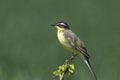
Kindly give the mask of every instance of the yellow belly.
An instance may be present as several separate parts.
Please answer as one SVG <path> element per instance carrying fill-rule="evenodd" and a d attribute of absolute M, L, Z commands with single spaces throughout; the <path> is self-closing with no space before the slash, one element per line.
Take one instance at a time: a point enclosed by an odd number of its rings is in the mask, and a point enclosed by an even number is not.
<path fill-rule="evenodd" d="M 75 54 L 79 54 L 82 53 L 78 50 L 76 50 L 74 44 L 71 43 L 71 41 L 68 41 L 71 39 L 67 39 L 64 34 L 64 29 L 59 28 L 61 29 L 58 28 L 57 36 L 59 41 L 65 49 L 66 49 L 71 52 Z M 80 40 L 78 44 L 80 45 L 80 43 L 81 45 Z"/>
<path fill-rule="evenodd" d="M 58 34 L 58 39 L 60 43 L 61 43 L 64 48 L 73 53 L 75 52 L 74 48 L 73 47 L 69 42 L 64 36 L 64 33 L 58 33 L 57 36 Z"/>

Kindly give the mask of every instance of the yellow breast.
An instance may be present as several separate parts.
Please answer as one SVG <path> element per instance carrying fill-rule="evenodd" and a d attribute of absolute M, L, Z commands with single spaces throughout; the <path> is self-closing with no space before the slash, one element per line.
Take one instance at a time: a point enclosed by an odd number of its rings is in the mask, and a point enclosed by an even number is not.
<path fill-rule="evenodd" d="M 57 34 L 59 42 L 61 43 L 63 47 L 71 52 L 74 52 L 73 46 L 70 44 L 68 40 L 65 36 L 63 31 L 62 30 L 58 30 Z"/>

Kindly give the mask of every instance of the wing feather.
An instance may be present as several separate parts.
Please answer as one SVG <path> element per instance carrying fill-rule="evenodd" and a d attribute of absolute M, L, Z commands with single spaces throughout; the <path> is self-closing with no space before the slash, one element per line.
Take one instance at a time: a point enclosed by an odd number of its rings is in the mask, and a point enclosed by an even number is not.
<path fill-rule="evenodd" d="M 85 57 L 89 59 L 89 54 L 88 54 L 84 44 L 77 36 L 77 35 L 70 30 L 65 30 L 64 34 L 65 32 L 65 37 L 66 37 L 70 45 L 74 47 L 72 48 L 74 48 L 79 51 L 85 56 L 87 56 Z"/>

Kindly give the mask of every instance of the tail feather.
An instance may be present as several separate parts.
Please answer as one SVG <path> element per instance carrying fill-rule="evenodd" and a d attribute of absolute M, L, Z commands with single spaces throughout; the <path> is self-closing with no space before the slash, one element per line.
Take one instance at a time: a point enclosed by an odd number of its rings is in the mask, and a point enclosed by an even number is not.
<path fill-rule="evenodd" d="M 86 64 L 88 67 L 91 73 L 95 80 L 97 80 L 97 78 L 94 71 L 93 70 L 92 66 L 90 64 L 89 60 L 84 57 L 84 59 L 83 59 Z"/>

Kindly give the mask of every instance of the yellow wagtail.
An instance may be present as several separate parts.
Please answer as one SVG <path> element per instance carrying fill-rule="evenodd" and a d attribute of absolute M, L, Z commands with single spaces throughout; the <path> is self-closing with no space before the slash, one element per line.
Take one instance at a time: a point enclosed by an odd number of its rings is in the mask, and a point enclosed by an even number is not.
<path fill-rule="evenodd" d="M 86 48 L 84 44 L 76 34 L 70 30 L 70 28 L 66 22 L 62 21 L 58 22 L 56 24 L 52 24 L 53 27 L 54 25 L 57 29 L 57 36 L 59 41 L 62 45 L 64 48 L 73 53 L 73 56 L 67 60 L 67 62 L 73 59 L 76 55 L 80 54 L 80 55 L 82 58 L 84 62 L 85 62 L 89 69 L 91 73 L 95 80 L 97 80 L 96 76 L 90 64 L 89 59 L 90 57 L 87 52 Z"/>

